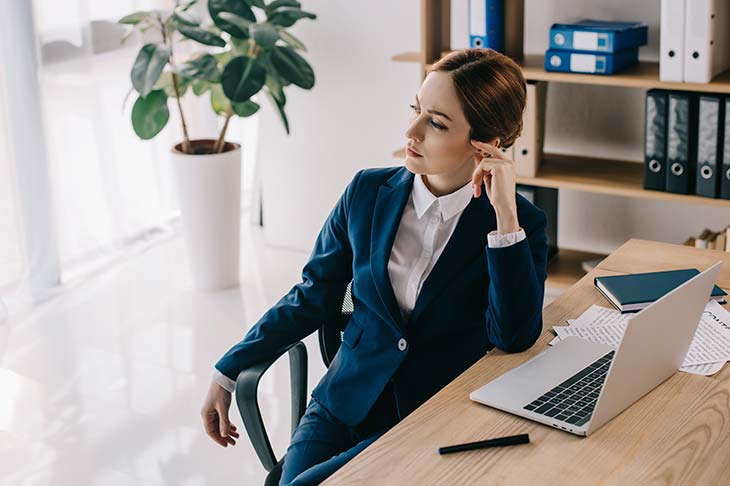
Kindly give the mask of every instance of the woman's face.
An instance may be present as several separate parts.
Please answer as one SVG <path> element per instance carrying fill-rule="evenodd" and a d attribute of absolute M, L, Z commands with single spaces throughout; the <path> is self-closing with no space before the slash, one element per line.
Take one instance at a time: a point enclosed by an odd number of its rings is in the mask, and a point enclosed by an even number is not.
<path fill-rule="evenodd" d="M 423 82 L 412 107 L 410 118 L 410 125 L 406 133 L 408 144 L 405 163 L 407 169 L 415 174 L 436 175 L 461 178 L 463 174 L 471 175 L 475 165 L 473 155 L 477 150 L 470 143 L 470 128 L 448 73 L 435 71 L 429 74 Z"/>

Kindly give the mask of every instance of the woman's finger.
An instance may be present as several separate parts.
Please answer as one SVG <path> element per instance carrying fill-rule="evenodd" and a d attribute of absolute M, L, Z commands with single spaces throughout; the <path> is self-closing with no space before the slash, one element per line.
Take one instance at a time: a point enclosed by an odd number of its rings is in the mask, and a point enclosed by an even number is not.
<path fill-rule="evenodd" d="M 207 416 L 204 425 L 207 435 L 212 438 L 215 442 L 224 447 L 228 446 L 226 442 L 220 435 L 218 425 L 217 414 L 213 415 L 212 414 Z"/>
<path fill-rule="evenodd" d="M 491 144 L 486 143 L 473 140 L 471 142 L 472 146 L 483 152 L 488 155 L 489 158 L 501 159 L 505 159 L 503 152 L 498 148 Z"/>
<path fill-rule="evenodd" d="M 480 197 L 481 193 L 481 186 L 484 182 L 485 187 L 489 187 L 493 174 L 493 167 L 488 165 L 484 165 L 480 164 L 475 170 L 472 176 L 472 184 L 474 187 L 475 193 L 475 197 Z"/>

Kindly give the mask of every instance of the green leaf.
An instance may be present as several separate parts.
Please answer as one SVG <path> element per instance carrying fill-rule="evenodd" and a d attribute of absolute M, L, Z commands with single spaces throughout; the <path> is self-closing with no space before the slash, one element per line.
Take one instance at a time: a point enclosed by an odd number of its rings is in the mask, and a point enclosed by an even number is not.
<path fill-rule="evenodd" d="M 315 80 L 314 73 L 310 65 L 293 49 L 287 46 L 275 46 L 270 50 L 271 62 L 281 77 L 304 89 L 310 89 L 314 86 Z"/>
<path fill-rule="evenodd" d="M 285 128 L 287 135 L 291 134 L 290 133 L 289 125 L 288 120 L 284 111 L 284 104 L 282 103 L 280 104 L 272 95 L 269 91 L 265 91 L 269 99 L 274 106 L 275 106 Z"/>
<path fill-rule="evenodd" d="M 230 50 L 231 56 L 229 59 L 237 56 L 245 55 L 249 52 L 250 46 L 253 41 L 251 38 L 243 39 L 231 37 L 231 42 L 234 48 Z"/>
<path fill-rule="evenodd" d="M 179 24 L 194 27 L 198 27 L 200 24 L 200 19 L 196 16 L 188 12 L 182 11 L 176 11 L 173 15 L 173 19 Z"/>
<path fill-rule="evenodd" d="M 292 9 L 284 9 L 280 10 L 277 10 L 272 16 L 268 18 L 268 22 L 284 27 L 289 27 L 302 18 L 316 19 L 316 15 L 305 11 Z"/>
<path fill-rule="evenodd" d="M 301 3 L 296 0 L 275 0 L 265 7 L 265 11 L 268 18 L 275 10 L 279 8 L 286 7 L 301 8 Z"/>
<path fill-rule="evenodd" d="M 297 38 L 282 27 L 277 26 L 277 30 L 280 38 L 287 44 L 295 49 L 299 49 L 305 52 L 307 51 L 305 45 Z"/>
<path fill-rule="evenodd" d="M 264 0 L 245 0 L 249 7 L 253 6 L 257 7 L 261 9 L 265 9 L 266 7 Z"/>
<path fill-rule="evenodd" d="M 220 84 L 210 85 L 210 99 L 212 108 L 217 115 L 227 116 L 233 113 L 233 111 L 230 100 L 226 97 Z"/>
<path fill-rule="evenodd" d="M 250 116 L 254 114 L 259 110 L 260 106 L 256 103 L 250 100 L 243 102 L 235 102 L 231 104 L 233 110 L 235 114 L 241 117 L 246 117 Z"/>
<path fill-rule="evenodd" d="M 273 73 L 268 73 L 265 84 L 268 89 L 274 98 L 281 104 L 285 104 L 286 98 L 280 81 L 277 74 Z"/>
<path fill-rule="evenodd" d="M 153 90 L 163 90 L 168 97 L 175 98 L 176 96 L 174 86 L 174 82 L 171 71 L 165 71 L 160 77 L 153 87 Z M 192 81 L 178 75 L 178 88 L 180 93 L 180 97 L 184 96 L 191 82 Z"/>
<path fill-rule="evenodd" d="M 192 88 L 193 92 L 196 96 L 200 96 L 210 89 L 212 85 L 208 82 L 203 80 L 192 80 Z"/>
<path fill-rule="evenodd" d="M 264 56 L 260 56 L 260 59 L 264 62 L 268 72 L 272 76 L 273 76 L 280 86 L 285 87 L 291 84 L 288 80 L 284 79 L 276 69 L 271 61 L 271 50 L 265 52 Z"/>
<path fill-rule="evenodd" d="M 187 78 L 211 81 L 217 81 L 220 75 L 218 70 L 216 58 L 210 54 L 203 54 L 193 59 L 178 66 L 178 72 L 183 76 Z"/>
<path fill-rule="evenodd" d="M 266 69 L 258 60 L 242 56 L 233 59 L 226 65 L 221 78 L 221 85 L 226 96 L 233 101 L 245 101 L 258 92 L 265 83 L 266 73 Z"/>
<path fill-rule="evenodd" d="M 202 44 L 220 47 L 225 47 L 226 43 L 222 38 L 213 33 L 197 27 L 193 27 L 186 25 L 178 25 L 177 30 L 183 35 Z"/>
<path fill-rule="evenodd" d="M 252 24 L 249 30 L 249 32 L 257 44 L 264 48 L 269 48 L 273 46 L 279 38 L 279 36 L 276 27 L 268 23 L 263 23 L 259 24 Z"/>
<path fill-rule="evenodd" d="M 119 24 L 135 25 L 145 20 L 149 21 L 151 20 L 155 20 L 155 17 L 153 16 L 153 12 L 145 11 L 140 11 L 128 15 L 121 18 L 118 22 Z"/>
<path fill-rule="evenodd" d="M 226 12 L 222 12 L 218 15 L 220 19 L 227 22 L 231 25 L 240 30 L 245 35 L 239 36 L 234 36 L 242 39 L 246 39 L 250 37 L 249 28 L 257 23 L 255 21 L 251 21 L 247 19 L 232 13 Z"/>
<path fill-rule="evenodd" d="M 175 8 L 175 12 L 184 12 L 188 10 L 190 8 L 197 3 L 197 0 L 188 0 L 190 1 L 186 2 L 179 6 Z"/>
<path fill-rule="evenodd" d="M 247 30 L 243 30 L 220 16 L 221 13 L 230 13 L 247 20 L 251 22 L 256 22 L 256 17 L 248 4 L 241 0 L 208 0 L 208 7 L 209 13 L 215 24 L 224 31 L 235 37 L 244 38 L 249 38 Z"/>
<path fill-rule="evenodd" d="M 147 44 L 141 48 L 132 68 L 131 75 L 132 85 L 142 97 L 146 97 L 152 89 L 153 86 L 157 81 L 165 65 L 168 61 L 170 54 L 169 49 L 163 45 L 159 44 Z"/>
<path fill-rule="evenodd" d="M 167 105 L 167 95 L 161 90 L 156 90 L 151 92 L 145 97 L 139 97 L 135 103 L 132 110 L 132 122 L 135 133 L 143 140 L 147 140 L 152 138 L 159 133 L 169 120 L 169 111 Z"/>

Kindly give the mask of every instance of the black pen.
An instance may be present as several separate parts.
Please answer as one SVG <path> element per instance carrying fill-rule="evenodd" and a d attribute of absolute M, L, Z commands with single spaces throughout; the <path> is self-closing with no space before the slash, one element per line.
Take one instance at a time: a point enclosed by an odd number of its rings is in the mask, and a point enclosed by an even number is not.
<path fill-rule="evenodd" d="M 450 446 L 439 448 L 438 451 L 440 455 L 451 453 L 471 450 L 484 448 L 508 446 L 512 445 L 525 444 L 530 442 L 528 434 L 520 434 L 517 435 L 492 439 L 481 441 Z"/>

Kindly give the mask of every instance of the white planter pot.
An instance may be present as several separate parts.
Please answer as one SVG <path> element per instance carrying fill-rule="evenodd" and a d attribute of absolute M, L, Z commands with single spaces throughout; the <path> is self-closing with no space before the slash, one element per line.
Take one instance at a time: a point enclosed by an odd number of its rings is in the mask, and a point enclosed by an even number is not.
<path fill-rule="evenodd" d="M 172 149 L 171 156 L 174 169 L 180 206 L 184 239 L 194 283 L 197 288 L 203 290 L 216 290 L 236 286 L 239 282 L 239 250 L 241 170 L 241 149 L 239 144 L 226 143 L 226 148 L 233 149 L 217 154 L 185 154 L 180 151 L 181 143 Z M 194 148 L 213 143 L 210 139 L 190 141 Z"/>

